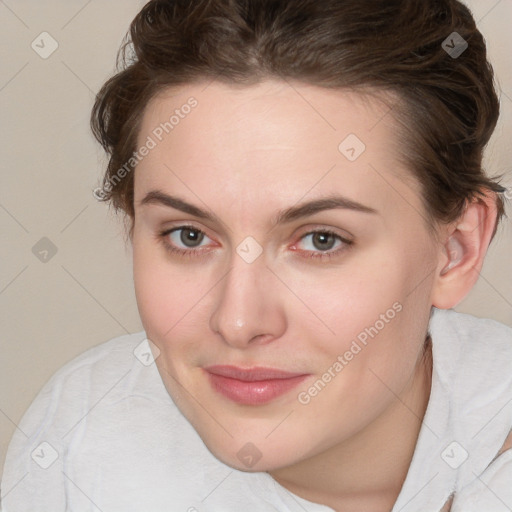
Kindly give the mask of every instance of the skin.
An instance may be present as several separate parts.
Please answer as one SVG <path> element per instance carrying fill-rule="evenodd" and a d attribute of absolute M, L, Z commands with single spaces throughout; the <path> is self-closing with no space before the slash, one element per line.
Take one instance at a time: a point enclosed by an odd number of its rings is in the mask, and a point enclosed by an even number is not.
<path fill-rule="evenodd" d="M 435 234 L 427 224 L 419 186 L 409 171 L 398 164 L 395 120 L 378 98 L 306 85 L 269 80 L 251 87 L 235 87 L 216 82 L 191 84 L 154 97 L 146 107 L 138 138 L 139 148 L 156 127 L 193 96 L 199 103 L 138 165 L 135 174 L 135 214 L 132 238 L 135 289 L 141 319 L 149 339 L 158 347 L 157 367 L 169 394 L 212 452 L 223 463 L 243 471 L 267 471 L 283 486 L 302 497 L 341 511 L 387 511 L 393 506 L 407 472 L 430 393 L 432 365 L 422 352 L 432 305 L 451 308 L 467 294 L 477 277 L 494 225 L 492 196 L 469 206 L 464 217 L 451 224 L 438 226 Z M 297 388 L 264 405 L 238 405 L 213 390 L 202 367 L 214 364 L 230 364 L 245 367 L 263 366 L 310 374 Z M 366 328 L 373 325 L 397 302 L 402 309 L 307 405 L 299 402 L 297 394 L 311 387 Z M 376 210 L 376 214 L 346 209 L 329 209 L 280 225 L 271 224 L 281 210 L 336 193 Z M 155 202 L 140 204 L 146 194 L 157 189 L 215 214 L 219 220 L 207 220 Z M 366 144 L 366 150 L 352 163 L 337 148 L 351 132 Z M 253 263 L 246 263 L 235 250 L 247 236 L 253 237 L 264 251 Z M 185 246 L 178 231 L 161 237 L 162 231 L 190 225 L 206 235 L 195 245 Z M 336 239 L 326 249 L 310 234 L 313 229 L 328 230 L 352 241 L 351 246 Z M 249 441 L 263 456 L 249 469 L 236 454 Z M 450 260 L 447 242 L 456 237 L 462 252 L 459 264 L 443 272 Z M 163 242 L 196 255 L 187 257 L 169 252 Z M 332 259 L 307 257 L 341 249 Z"/>

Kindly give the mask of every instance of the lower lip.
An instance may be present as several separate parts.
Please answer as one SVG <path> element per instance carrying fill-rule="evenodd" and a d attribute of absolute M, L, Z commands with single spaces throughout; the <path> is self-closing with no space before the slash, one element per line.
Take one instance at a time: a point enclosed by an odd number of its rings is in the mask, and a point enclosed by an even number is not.
<path fill-rule="evenodd" d="M 208 372 L 209 379 L 211 384 L 214 389 L 229 399 L 239 404 L 254 405 L 264 404 L 288 392 L 302 382 L 308 375 L 302 375 L 291 378 L 283 379 L 276 379 L 250 382 L 237 380 L 214 374 Z"/>

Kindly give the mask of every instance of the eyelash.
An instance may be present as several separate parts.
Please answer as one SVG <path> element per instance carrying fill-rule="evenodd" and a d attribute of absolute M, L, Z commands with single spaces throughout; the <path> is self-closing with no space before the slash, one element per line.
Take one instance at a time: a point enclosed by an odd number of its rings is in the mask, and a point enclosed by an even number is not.
<path fill-rule="evenodd" d="M 202 230 L 190 225 L 183 225 L 181 226 L 171 228 L 158 233 L 158 239 L 169 253 L 188 258 L 202 257 L 205 251 L 194 249 L 187 250 L 176 247 L 168 242 L 168 236 L 174 232 L 187 229 L 206 235 Z M 310 253 L 303 257 L 308 258 L 325 260 L 326 259 L 330 260 L 345 251 L 353 245 L 354 242 L 341 236 L 335 232 L 328 229 L 316 229 L 305 233 L 300 239 L 301 240 L 307 236 L 317 233 L 333 236 L 343 243 L 342 247 L 335 250 L 321 252 L 305 251 L 301 252 Z"/>

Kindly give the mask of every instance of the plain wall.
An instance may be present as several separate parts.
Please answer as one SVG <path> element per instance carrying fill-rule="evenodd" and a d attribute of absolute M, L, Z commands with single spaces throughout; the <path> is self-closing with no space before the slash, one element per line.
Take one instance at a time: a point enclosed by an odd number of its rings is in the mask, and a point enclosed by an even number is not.
<path fill-rule="evenodd" d="M 0 232 L 1 236 L 0 301 L 2 324 L 0 375 L 0 468 L 8 442 L 24 412 L 47 379 L 62 365 L 85 350 L 116 336 L 142 330 L 137 310 L 132 281 L 130 252 L 123 239 L 122 223 L 115 219 L 104 204 L 95 200 L 91 191 L 98 186 L 105 159 L 89 130 L 89 117 L 95 94 L 114 70 L 116 52 L 131 20 L 145 2 L 132 0 L 47 0 L 43 1 L 12 0 L 0 3 L 1 72 L 0 76 L 1 144 Z M 508 195 L 512 200 L 512 68 L 510 58 L 512 47 L 512 0 L 473 0 L 468 2 L 486 39 L 501 91 L 501 120 L 486 153 L 486 165 L 491 175 L 506 173 L 504 184 L 509 187 Z M 492 318 L 512 326 L 512 275 L 511 270 L 512 222 L 505 220 L 492 245 L 478 283 L 470 295 L 455 309 L 479 316 Z M 30 46 L 44 30 L 58 42 L 58 50 L 44 60 Z M 48 251 L 47 262 L 40 261 L 33 252 L 33 247 Z M 50 240 L 57 252 L 52 256 L 52 246 L 43 237 Z"/>

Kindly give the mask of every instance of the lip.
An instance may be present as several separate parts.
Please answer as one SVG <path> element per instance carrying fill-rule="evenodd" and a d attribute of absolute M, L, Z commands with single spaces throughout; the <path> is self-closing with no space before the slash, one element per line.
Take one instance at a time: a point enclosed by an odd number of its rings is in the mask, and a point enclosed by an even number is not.
<path fill-rule="evenodd" d="M 226 365 L 216 365 L 203 368 L 207 373 L 212 388 L 234 402 L 249 405 L 257 405 L 267 403 L 286 393 L 295 387 L 306 378 L 309 374 L 294 373 L 278 369 L 261 367 L 244 368 Z"/>

